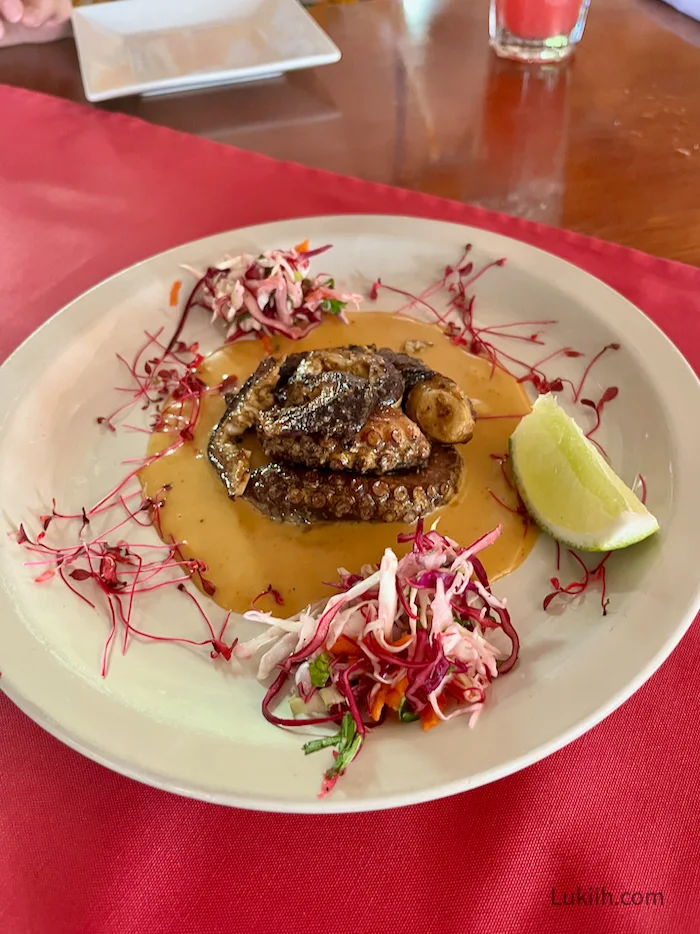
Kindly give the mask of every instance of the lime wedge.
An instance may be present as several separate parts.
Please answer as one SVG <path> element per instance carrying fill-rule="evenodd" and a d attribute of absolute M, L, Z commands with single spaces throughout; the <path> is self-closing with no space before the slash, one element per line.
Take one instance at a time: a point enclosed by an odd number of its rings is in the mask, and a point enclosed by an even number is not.
<path fill-rule="evenodd" d="M 530 413 L 522 419 L 510 438 L 509 445 L 512 469 L 519 492 L 530 515 L 541 528 L 557 540 L 574 548 L 586 551 L 609 551 L 623 548 L 647 538 L 659 529 L 658 521 L 614 472 L 577 424 L 559 406 L 551 393 L 539 397 Z"/>

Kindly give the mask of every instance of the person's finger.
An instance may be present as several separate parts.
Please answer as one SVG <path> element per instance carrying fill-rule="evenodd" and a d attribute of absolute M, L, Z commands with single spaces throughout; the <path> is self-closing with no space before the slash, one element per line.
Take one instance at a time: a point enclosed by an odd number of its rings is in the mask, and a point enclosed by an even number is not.
<path fill-rule="evenodd" d="M 38 28 L 45 25 L 53 16 L 52 3 L 45 3 L 40 0 L 35 0 L 32 6 L 25 6 L 22 18 L 22 24 L 29 28 Z"/>
<path fill-rule="evenodd" d="M 20 0 L 0 0 L 0 14 L 10 23 L 18 23 L 22 18 L 25 11 L 24 3 Z"/>

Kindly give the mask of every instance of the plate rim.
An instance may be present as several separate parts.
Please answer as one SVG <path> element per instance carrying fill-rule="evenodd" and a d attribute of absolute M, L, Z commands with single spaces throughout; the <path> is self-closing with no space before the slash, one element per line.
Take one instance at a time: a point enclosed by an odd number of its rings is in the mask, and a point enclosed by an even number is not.
<path fill-rule="evenodd" d="M 91 747 L 52 719 L 46 711 L 37 709 L 4 674 L 0 686 L 5 694 L 32 720 L 66 745 L 113 771 L 150 786 L 198 800 L 255 810 L 283 813 L 346 813 L 379 810 L 436 800 L 492 782 L 542 760 L 580 737 L 611 714 L 635 693 L 661 666 L 680 642 L 700 609 L 700 585 L 695 584 L 695 590 L 677 624 L 656 652 L 643 667 L 604 703 L 573 726 L 531 750 L 474 776 L 437 785 L 411 793 L 388 794 L 355 799 L 330 798 L 322 802 L 313 799 L 307 802 L 282 799 L 256 799 L 247 794 L 210 792 L 192 787 L 184 787 L 165 776 L 114 759 Z M 552 253 L 513 237 L 450 221 L 396 214 L 330 214 L 290 218 L 222 231 L 160 251 L 115 273 L 86 290 L 52 315 L 30 334 L 2 363 L 3 369 L 41 332 L 79 302 L 108 283 L 157 260 L 166 261 L 170 255 L 186 249 L 194 256 L 205 255 L 209 244 L 223 237 L 254 236 L 257 231 L 287 224 L 302 224 L 321 221 L 335 224 L 385 222 L 399 225 L 402 220 L 472 231 L 477 235 L 512 243 L 575 270 L 575 274 L 595 282 L 643 319 L 656 332 L 655 339 L 663 341 L 694 382 L 696 391 L 700 389 L 700 380 L 682 353 L 653 320 L 618 291 L 580 267 Z"/>

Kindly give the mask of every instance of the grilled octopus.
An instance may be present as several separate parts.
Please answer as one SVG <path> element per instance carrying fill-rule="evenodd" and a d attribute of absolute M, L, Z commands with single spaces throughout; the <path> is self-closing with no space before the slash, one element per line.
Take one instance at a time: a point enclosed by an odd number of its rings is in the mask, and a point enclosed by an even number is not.
<path fill-rule="evenodd" d="M 310 469 L 290 464 L 275 462 L 254 471 L 244 497 L 270 518 L 289 522 L 306 523 L 325 521 L 353 520 L 412 523 L 450 500 L 455 492 L 461 469 L 461 456 L 452 446 L 435 445 L 426 464 L 416 470 L 376 476 Z"/>
<path fill-rule="evenodd" d="M 328 468 L 334 471 L 353 471 L 360 474 L 383 474 L 399 470 L 407 470 L 423 466 L 429 459 L 431 448 L 430 443 L 418 426 L 401 411 L 386 407 L 378 407 L 372 414 L 354 438 L 347 443 L 330 436 L 316 436 L 304 434 L 279 435 L 266 432 L 266 422 L 262 416 L 260 422 L 259 439 L 263 450 L 272 460 L 288 462 L 315 468 Z"/>
<path fill-rule="evenodd" d="M 415 358 L 386 349 L 351 346 L 266 358 L 235 395 L 226 397 L 227 411 L 212 433 L 207 454 L 231 498 L 243 497 L 273 519 L 302 523 L 343 519 L 410 522 L 448 501 L 455 494 L 461 471 L 461 457 L 450 445 L 470 440 L 475 419 L 470 400 L 454 382 L 434 371 Z M 242 445 L 243 434 L 255 427 L 263 450 L 272 463 L 251 472 L 249 454 Z"/>
<path fill-rule="evenodd" d="M 230 498 L 235 498 L 243 493 L 250 477 L 249 457 L 240 443 L 245 432 L 253 427 L 259 414 L 272 406 L 274 399 L 273 393 L 278 381 L 281 362 L 273 357 L 267 357 L 242 386 L 239 392 L 226 397 L 227 411 L 212 433 L 208 447 L 208 457 L 225 485 Z"/>

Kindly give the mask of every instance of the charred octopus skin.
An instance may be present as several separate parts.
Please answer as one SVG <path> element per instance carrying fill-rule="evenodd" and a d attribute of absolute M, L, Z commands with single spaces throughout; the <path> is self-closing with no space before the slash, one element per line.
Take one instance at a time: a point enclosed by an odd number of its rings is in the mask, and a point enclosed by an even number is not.
<path fill-rule="evenodd" d="M 258 435 L 263 450 L 273 461 L 281 461 L 314 468 L 328 468 L 334 471 L 352 471 L 359 474 L 382 474 L 421 467 L 427 463 L 431 450 L 430 443 L 415 423 L 400 410 L 384 406 L 378 408 L 367 420 L 354 439 L 348 443 L 331 436 L 315 436 L 304 434 L 273 435 L 267 432 L 262 418 Z"/>
<path fill-rule="evenodd" d="M 285 404 L 272 406 L 258 416 L 258 431 L 263 436 L 271 438 L 285 438 L 311 435 L 351 442 L 366 423 L 377 404 L 377 393 L 367 381 L 350 373 L 329 371 L 289 383 L 285 393 Z"/>
<path fill-rule="evenodd" d="M 226 397 L 227 411 L 212 432 L 207 451 L 209 459 L 225 485 L 229 496 L 234 499 L 244 492 L 250 476 L 249 452 L 241 446 L 242 435 L 255 425 L 258 415 L 274 403 L 274 389 L 278 381 L 281 362 L 278 358 L 268 357 L 262 362 L 237 393 Z"/>
<path fill-rule="evenodd" d="M 462 443 L 470 439 L 474 420 L 470 401 L 456 384 L 411 356 L 373 347 L 346 346 L 293 354 L 281 360 L 272 356 L 263 361 L 237 394 L 226 397 L 228 409 L 212 433 L 207 453 L 232 499 L 242 496 L 271 518 L 292 522 L 312 522 L 345 519 L 368 521 L 412 521 L 448 501 L 458 485 L 462 461 L 455 449 L 431 442 Z M 273 463 L 251 472 L 249 454 L 241 444 L 243 434 L 255 426 L 261 446 Z"/>
<path fill-rule="evenodd" d="M 401 402 L 405 388 L 404 381 L 400 373 L 390 360 L 377 354 L 374 348 L 352 345 L 290 355 L 282 368 L 277 392 L 278 400 L 283 403 L 287 401 L 288 393 L 295 384 L 303 383 L 311 377 L 328 372 L 348 374 L 364 381 L 375 398 L 375 404 L 384 406 L 397 405 Z"/>

